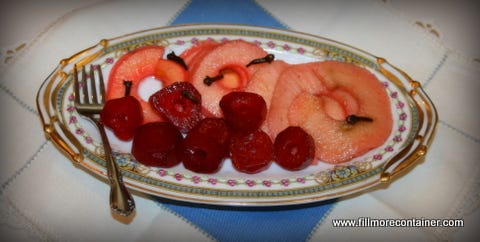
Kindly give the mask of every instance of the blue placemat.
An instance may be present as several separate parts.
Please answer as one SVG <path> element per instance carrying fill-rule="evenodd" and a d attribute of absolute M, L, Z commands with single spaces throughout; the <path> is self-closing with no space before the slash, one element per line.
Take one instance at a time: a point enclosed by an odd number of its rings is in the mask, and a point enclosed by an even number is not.
<path fill-rule="evenodd" d="M 334 204 L 336 200 L 331 200 L 319 203 L 282 207 L 268 207 L 252 208 L 230 207 L 206 206 L 162 201 L 160 205 L 175 214 L 184 218 L 218 241 L 235 242 L 247 241 L 254 242 L 281 242 L 306 241 L 312 232 L 328 213 Z"/>
<path fill-rule="evenodd" d="M 212 237 L 220 241 L 305 241 L 318 223 L 323 219 L 334 203 L 333 201 L 300 206 L 259 208 L 218 207 L 172 202 L 160 199 L 161 206 L 186 219 Z M 170 23 L 171 25 L 195 23 L 217 23 L 246 24 L 282 28 L 288 28 L 285 24 L 275 18 L 261 6 L 254 1 L 248 0 L 190 0 Z"/>
<path fill-rule="evenodd" d="M 241 24 L 246 24 L 282 28 L 288 28 L 283 23 L 273 17 L 269 12 L 252 0 L 190 0 L 185 6 L 171 22 L 170 25 L 197 23 L 218 23 Z"/>

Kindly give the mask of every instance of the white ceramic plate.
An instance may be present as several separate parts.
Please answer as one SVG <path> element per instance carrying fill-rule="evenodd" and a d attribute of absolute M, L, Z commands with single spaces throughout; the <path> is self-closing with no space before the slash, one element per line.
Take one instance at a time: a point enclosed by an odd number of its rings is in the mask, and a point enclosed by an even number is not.
<path fill-rule="evenodd" d="M 101 40 L 98 45 L 91 47 L 61 61 L 59 65 L 45 81 L 38 93 L 37 102 L 46 134 L 58 148 L 76 163 L 97 175 L 105 177 L 106 171 L 102 148 L 98 133 L 92 124 L 77 113 L 73 105 L 72 69 L 74 65 L 96 64 L 101 66 L 106 77 L 116 60 L 127 51 L 150 44 L 166 46 L 165 55 L 173 50 L 177 55 L 198 41 L 208 39 L 221 40 L 241 39 L 255 43 L 276 57 L 289 63 L 301 63 L 313 61 L 332 59 L 356 64 L 368 69 L 383 83 L 390 97 L 390 104 L 394 119 L 392 134 L 383 145 L 361 156 L 340 165 L 321 163 L 296 172 L 287 171 L 274 164 L 266 171 L 251 175 L 237 172 L 232 166 L 230 161 L 226 159 L 220 172 L 211 175 L 197 174 L 184 168 L 182 164 L 172 168 L 147 167 L 140 164 L 129 154 L 131 143 L 119 141 L 111 132 L 108 132 L 117 161 L 128 187 L 142 192 L 172 199 L 200 203 L 229 205 L 267 206 L 305 203 L 319 201 L 352 194 L 389 180 L 393 176 L 404 170 L 424 155 L 431 139 L 437 122 L 437 115 L 433 105 L 418 83 L 414 81 L 407 75 L 384 60 L 366 52 L 332 40 L 297 32 L 262 27 L 235 25 L 191 25 L 168 27 L 146 30 L 107 40 Z"/>

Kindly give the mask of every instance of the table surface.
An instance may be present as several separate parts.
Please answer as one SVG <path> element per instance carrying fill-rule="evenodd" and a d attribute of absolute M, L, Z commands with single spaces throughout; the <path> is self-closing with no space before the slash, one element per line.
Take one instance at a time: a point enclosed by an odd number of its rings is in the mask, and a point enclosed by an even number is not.
<path fill-rule="evenodd" d="M 480 193 L 478 155 L 480 136 L 476 113 L 467 111 L 474 109 L 478 100 L 480 61 L 478 17 L 479 5 L 470 1 L 400 1 L 396 0 L 362 1 L 363 6 L 355 13 L 346 2 L 281 1 L 257 0 L 257 4 L 291 29 L 335 39 L 386 57 L 421 83 L 436 105 L 440 118 L 435 139 L 425 161 L 386 188 L 341 199 L 322 217 L 307 236 L 308 241 L 327 239 L 349 240 L 353 236 L 360 240 L 391 239 L 397 241 L 408 239 L 427 241 L 436 240 L 463 241 L 474 236 L 479 237 L 476 226 L 480 220 Z M 178 214 L 151 197 L 136 193 L 137 213 L 133 221 L 120 221 L 108 211 L 107 203 L 108 189 L 105 183 L 73 165 L 44 137 L 36 109 L 35 96 L 39 86 L 61 59 L 99 40 L 89 35 L 88 28 L 80 28 L 77 38 L 72 38 L 72 33 L 64 28 L 70 24 L 84 21 L 89 16 L 95 16 L 96 12 L 112 6 L 121 14 L 128 13 L 122 6 L 136 6 L 125 2 L 87 0 L 83 1 L 46 1 L 22 0 L 2 3 L 0 27 L 3 33 L 0 38 L 0 100 L 4 114 L 1 119 L 2 155 L 4 159 L 0 173 L 0 192 L 1 204 L 0 233 L 2 238 L 30 240 L 87 240 L 103 238 L 126 240 L 141 240 L 158 239 L 168 241 L 194 240 L 199 241 L 222 240 L 185 217 Z M 361 217 L 394 218 L 462 218 L 466 226 L 459 228 L 332 228 L 331 219 L 346 218 L 354 219 Z M 156 12 L 145 7 L 139 20 L 132 19 L 120 25 L 105 21 L 102 26 L 88 25 L 93 33 L 106 30 L 106 36 L 115 36 L 137 30 L 144 19 L 147 27 L 168 25 L 172 18 L 187 5 L 189 1 L 164 1 L 162 8 Z M 62 42 L 55 51 L 45 49 L 52 37 L 61 38 L 65 41 L 77 41 L 71 45 Z M 388 29 L 377 26 L 366 28 L 372 19 L 383 19 L 396 29 Z M 159 7 L 155 3 L 139 1 L 138 8 L 151 4 Z M 372 11 L 369 7 L 376 9 L 375 16 L 363 14 Z M 363 29 L 348 28 L 348 20 L 353 25 Z"/>

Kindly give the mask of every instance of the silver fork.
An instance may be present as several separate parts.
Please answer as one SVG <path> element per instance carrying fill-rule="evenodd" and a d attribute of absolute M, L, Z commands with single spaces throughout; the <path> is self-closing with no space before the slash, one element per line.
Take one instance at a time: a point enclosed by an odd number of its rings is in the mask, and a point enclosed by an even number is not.
<path fill-rule="evenodd" d="M 91 65 L 89 74 L 88 76 L 84 66 L 82 68 L 81 80 L 79 82 L 77 66 L 75 64 L 74 71 L 74 78 L 75 106 L 78 113 L 90 119 L 97 127 L 100 133 L 104 149 L 107 171 L 110 184 L 110 208 L 116 213 L 123 216 L 128 216 L 135 210 L 135 204 L 133 198 L 126 188 L 122 180 L 122 176 L 118 169 L 118 168 L 114 159 L 109 141 L 105 132 L 104 126 L 99 117 L 105 103 L 105 90 L 102 72 L 100 67 Z"/>

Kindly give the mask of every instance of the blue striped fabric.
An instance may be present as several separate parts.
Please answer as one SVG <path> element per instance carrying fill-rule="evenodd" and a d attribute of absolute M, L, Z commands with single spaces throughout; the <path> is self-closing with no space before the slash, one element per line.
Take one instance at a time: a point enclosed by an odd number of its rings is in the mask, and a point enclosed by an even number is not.
<path fill-rule="evenodd" d="M 160 199 L 161 206 L 186 219 L 213 238 L 220 241 L 305 241 L 316 226 L 321 221 L 331 208 L 334 202 L 330 201 L 316 204 L 269 208 L 250 208 L 203 206 L 198 205 L 169 202 Z M 282 28 L 288 28 L 254 1 L 250 0 L 191 0 L 179 14 L 171 21 L 171 25 L 195 23 L 217 23 L 246 24 Z"/>

